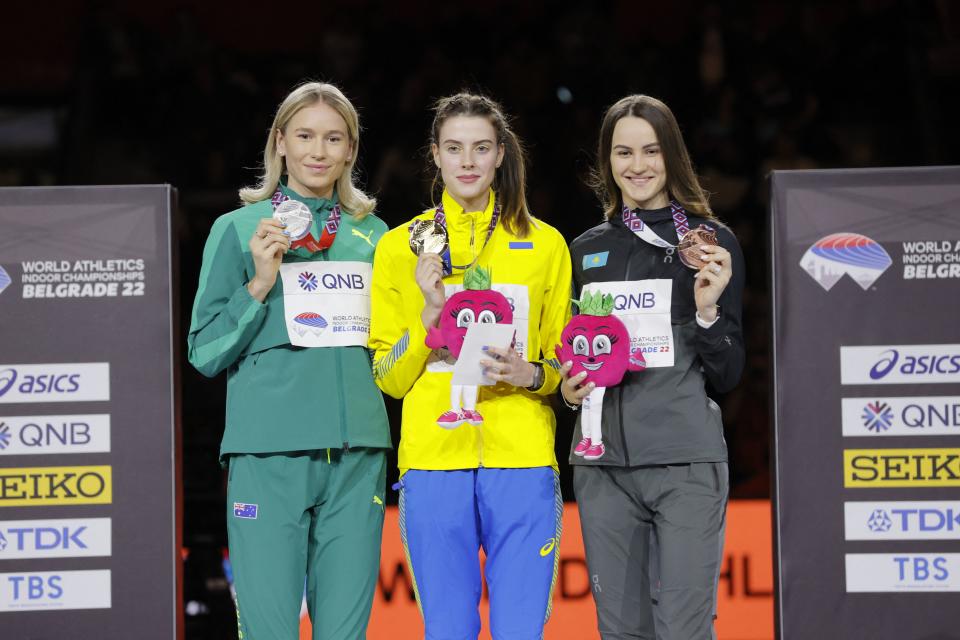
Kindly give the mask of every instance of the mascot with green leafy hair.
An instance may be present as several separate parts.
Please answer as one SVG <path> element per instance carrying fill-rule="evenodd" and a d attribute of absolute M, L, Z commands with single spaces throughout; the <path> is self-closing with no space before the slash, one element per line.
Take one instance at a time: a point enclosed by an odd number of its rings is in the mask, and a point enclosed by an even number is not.
<path fill-rule="evenodd" d="M 579 301 L 573 300 L 579 307 L 580 313 L 572 318 L 561 334 L 562 345 L 557 345 L 556 352 L 561 362 L 572 362 L 571 377 L 583 372 L 588 373 L 582 384 L 593 382 L 596 386 L 583 401 L 583 413 L 581 419 L 581 430 L 583 437 L 574 449 L 574 454 L 582 457 L 586 460 L 597 460 L 605 454 L 605 448 L 602 441 L 602 404 L 605 388 L 619 384 L 627 371 L 642 371 L 647 364 L 639 348 L 631 350 L 629 333 L 624 324 L 612 314 L 614 304 L 613 295 L 585 292 Z"/>
<path fill-rule="evenodd" d="M 447 299 L 442 310 L 438 327 L 430 327 L 425 342 L 432 349 L 446 347 L 455 358 L 459 357 L 468 327 L 475 322 L 513 324 L 513 310 L 507 298 L 500 293 L 491 289 L 491 272 L 477 265 L 464 273 L 464 289 Z M 437 425 L 451 430 L 465 423 L 475 426 L 482 426 L 483 418 L 476 408 L 478 390 L 475 385 L 451 385 L 451 408 L 437 419 Z"/>

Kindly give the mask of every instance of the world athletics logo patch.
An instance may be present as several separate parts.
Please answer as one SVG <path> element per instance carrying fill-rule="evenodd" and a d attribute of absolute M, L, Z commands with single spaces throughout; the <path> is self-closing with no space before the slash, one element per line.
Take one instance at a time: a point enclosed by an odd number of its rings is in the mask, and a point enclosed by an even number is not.
<path fill-rule="evenodd" d="M 293 322 L 293 328 L 301 337 L 309 332 L 319 335 L 327 328 L 328 323 L 324 317 L 319 314 L 312 312 L 303 312 L 294 317 Z"/>
<path fill-rule="evenodd" d="M 0 265 L 0 294 L 11 284 L 12 280 L 6 271 Z"/>
<path fill-rule="evenodd" d="M 865 291 L 892 265 L 892 260 L 885 250 L 875 241 L 863 235 L 852 233 L 836 233 L 820 239 L 807 250 L 800 262 L 800 266 L 828 292 L 845 274 L 850 276 Z"/>

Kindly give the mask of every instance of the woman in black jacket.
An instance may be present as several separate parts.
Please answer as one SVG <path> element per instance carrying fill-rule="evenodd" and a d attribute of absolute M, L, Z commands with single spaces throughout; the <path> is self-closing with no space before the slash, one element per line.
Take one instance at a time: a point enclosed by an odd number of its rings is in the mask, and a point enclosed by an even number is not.
<path fill-rule="evenodd" d="M 727 455 L 719 406 L 705 394 L 707 381 L 716 392 L 727 392 L 737 384 L 745 361 L 740 317 L 744 272 L 742 253 L 732 232 L 715 218 L 695 175 L 676 120 L 666 104 L 646 95 L 626 96 L 609 108 L 602 122 L 594 184 L 604 207 L 605 221 L 571 243 L 576 293 L 600 291 L 614 295 L 616 315 L 628 326 L 633 347 L 643 348 L 647 370 L 627 374 L 620 386 L 608 389 L 602 403 L 603 454 L 585 459 L 581 453 L 593 446 L 576 426 L 570 456 L 601 638 L 712 639 L 728 486 Z M 570 363 L 563 364 L 561 392 L 567 404 L 577 409 L 593 384 L 581 385 L 585 374 L 569 377 Z"/>

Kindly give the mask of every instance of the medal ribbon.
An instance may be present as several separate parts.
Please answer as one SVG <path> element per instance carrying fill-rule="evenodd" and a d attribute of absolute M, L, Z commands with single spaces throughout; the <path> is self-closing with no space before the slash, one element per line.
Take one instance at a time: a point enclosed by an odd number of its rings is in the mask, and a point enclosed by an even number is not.
<path fill-rule="evenodd" d="M 655 246 L 663 248 L 672 248 L 676 246 L 664 240 L 645 224 L 625 203 L 622 208 L 622 219 L 626 227 L 641 239 Z M 671 200 L 669 204 L 678 240 L 690 231 L 689 221 L 684 209 L 677 201 Z"/>
<path fill-rule="evenodd" d="M 452 274 L 454 269 L 465 270 L 473 266 L 486 246 L 497 225 L 500 214 L 500 205 L 498 200 L 495 200 L 493 212 L 488 227 L 483 245 L 470 264 L 464 265 L 452 265 L 449 235 L 446 224 L 446 218 L 442 201 L 436 208 L 434 216 L 434 223 L 444 230 L 443 231 L 447 238 L 446 249 L 441 257 L 444 265 L 443 272 L 444 277 Z"/>
<path fill-rule="evenodd" d="M 341 212 L 338 202 L 334 206 L 322 230 L 321 237 L 319 241 L 308 231 L 304 237 L 291 243 L 291 249 L 297 249 L 303 247 L 313 253 L 328 249 L 333 244 L 337 234 L 341 220 Z M 278 188 L 272 196 L 271 201 L 274 211 L 281 203 L 291 199 Z"/>

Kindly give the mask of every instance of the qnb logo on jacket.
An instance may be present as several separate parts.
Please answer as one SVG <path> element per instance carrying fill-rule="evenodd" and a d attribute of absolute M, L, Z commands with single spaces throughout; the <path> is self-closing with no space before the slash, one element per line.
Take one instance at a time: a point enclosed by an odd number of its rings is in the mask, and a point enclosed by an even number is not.
<path fill-rule="evenodd" d="M 892 260 L 880 244 L 863 235 L 847 232 L 828 235 L 815 242 L 805 253 L 800 262 L 800 266 L 828 292 L 844 275 L 849 275 L 862 289 L 867 290 L 892 265 Z"/>

